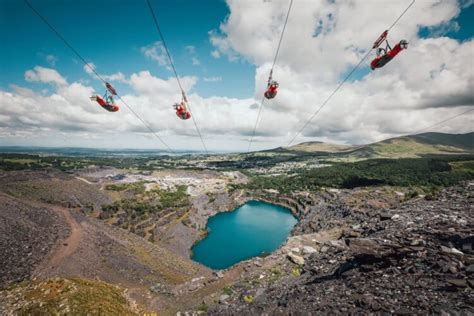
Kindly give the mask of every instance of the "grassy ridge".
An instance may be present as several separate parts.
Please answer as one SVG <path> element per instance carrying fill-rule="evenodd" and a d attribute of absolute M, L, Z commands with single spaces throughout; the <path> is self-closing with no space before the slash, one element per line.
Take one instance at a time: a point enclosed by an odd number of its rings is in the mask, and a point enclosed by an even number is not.
<path fill-rule="evenodd" d="M 314 142 L 302 143 L 288 148 L 289 151 L 303 153 L 307 153 L 311 152 L 320 155 L 324 153 L 332 153 L 334 157 L 333 161 L 338 161 L 351 162 L 364 159 L 387 158 L 417 158 L 429 155 L 449 155 L 474 154 L 474 133 L 460 134 L 428 133 L 423 134 L 413 135 L 393 138 L 370 144 L 355 146 L 348 146 L 325 143 Z"/>

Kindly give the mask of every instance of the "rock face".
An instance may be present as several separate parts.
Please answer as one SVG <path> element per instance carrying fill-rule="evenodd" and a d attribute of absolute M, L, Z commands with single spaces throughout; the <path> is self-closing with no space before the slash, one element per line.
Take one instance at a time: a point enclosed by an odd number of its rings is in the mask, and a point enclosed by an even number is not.
<path fill-rule="evenodd" d="M 443 190 L 434 200 L 416 199 L 385 210 L 374 207 L 365 207 L 352 208 L 343 202 L 337 207 L 324 207 L 324 216 L 317 216 L 317 208 L 307 214 L 311 220 L 303 218 L 296 231 L 309 233 L 321 231 L 337 222 L 346 228 L 340 239 L 324 243 L 317 252 L 304 255 L 304 264 L 299 267 L 301 273 L 288 274 L 275 282 L 261 283 L 253 288 L 245 288 L 228 299 L 225 305 L 217 305 L 210 310 L 210 314 L 221 315 L 234 314 L 307 314 L 316 312 L 324 314 L 371 313 L 416 313 L 421 314 L 474 313 L 474 252 L 472 247 L 474 240 L 474 223 L 473 218 L 474 186 L 466 184 Z M 245 295 L 252 295 L 262 288 L 266 291 L 250 304 L 242 299 Z M 294 258 L 296 254 L 289 252 L 290 260 L 298 264 Z"/>

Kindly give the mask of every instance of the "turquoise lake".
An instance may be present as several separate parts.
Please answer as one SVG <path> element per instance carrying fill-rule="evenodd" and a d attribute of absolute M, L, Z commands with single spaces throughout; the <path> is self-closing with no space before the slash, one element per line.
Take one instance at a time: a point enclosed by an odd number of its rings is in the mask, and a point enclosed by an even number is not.
<path fill-rule="evenodd" d="M 213 269 L 225 269 L 241 261 L 266 253 L 270 253 L 280 246 L 286 239 L 297 221 L 295 217 L 291 214 L 290 210 L 276 205 L 257 201 L 250 201 L 231 212 L 220 213 L 210 218 L 207 226 L 209 234 L 202 240 L 197 243 L 192 249 L 193 254 L 192 259 L 204 265 Z"/>

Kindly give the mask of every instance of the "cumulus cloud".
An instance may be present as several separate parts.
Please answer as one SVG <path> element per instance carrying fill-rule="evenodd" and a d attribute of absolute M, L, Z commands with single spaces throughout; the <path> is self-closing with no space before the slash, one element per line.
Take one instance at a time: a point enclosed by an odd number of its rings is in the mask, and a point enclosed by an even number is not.
<path fill-rule="evenodd" d="M 126 83 L 128 82 L 126 77 L 122 72 L 118 72 L 110 75 L 103 74 L 99 74 L 103 79 L 108 81 L 111 82 L 119 82 Z M 97 80 L 101 80 L 96 76 L 95 72 L 99 73 L 95 64 L 91 62 L 90 62 L 83 66 L 84 71 L 92 77 Z"/>
<path fill-rule="evenodd" d="M 465 62 L 472 59 L 473 40 L 462 43 L 440 36 L 459 27 L 452 19 L 460 13 L 459 2 L 452 1 L 418 1 L 390 32 L 389 39 L 393 44 L 404 38 L 410 41 L 409 49 L 401 54 L 385 67 L 347 84 L 336 94 L 305 131 L 299 140 L 307 140 L 303 136 L 343 142 L 357 142 L 374 141 L 401 133 L 415 131 L 423 123 L 433 123 L 448 112 L 457 113 L 462 112 L 463 107 L 474 105 L 472 92 L 474 88 L 473 73 L 466 68 Z M 273 76 L 281 83 L 278 97 L 264 104 L 264 114 L 258 128 L 262 133 L 291 139 L 336 87 L 347 72 L 356 65 L 380 33 L 389 26 L 411 1 L 396 1 L 376 3 L 347 1 L 335 2 L 320 1 L 314 2 L 294 3 Z M 256 65 L 255 88 L 255 100 L 263 93 L 288 7 L 288 1 L 229 1 L 230 14 L 217 30 L 209 32 L 210 40 L 218 53 L 227 56 L 230 61 L 244 59 Z M 419 27 L 429 27 L 437 38 L 425 39 L 418 38 Z M 458 124 L 461 121 L 447 123 L 447 127 L 456 125 L 462 131 L 469 130 L 469 125 Z M 364 66 L 370 62 L 371 55 Z"/>
<path fill-rule="evenodd" d="M 76 135 L 88 135 L 89 139 L 95 135 L 99 137 L 109 133 L 118 134 L 126 138 L 134 134 L 142 135 L 148 146 L 157 146 L 156 140 L 142 123 L 125 105 L 119 102 L 120 111 L 116 113 L 108 113 L 88 98 L 95 93 L 93 88 L 80 82 L 72 83 L 54 87 L 53 91 L 46 95 L 23 87 L 13 86 L 11 92 L 0 90 L 0 119 L 1 123 L 0 138 L 20 137 L 56 137 L 61 133 Z M 175 78 L 162 79 L 151 75 L 149 71 L 142 71 L 131 75 L 129 85 L 133 92 L 122 96 L 126 103 L 154 130 L 171 142 L 177 141 L 185 136 L 189 138 L 180 141 L 183 146 L 197 150 L 201 149 L 194 126 L 176 118 L 172 104 L 180 100 L 181 96 Z M 240 135 L 244 129 L 239 118 L 244 117 L 246 109 L 255 100 L 251 99 L 238 100 L 220 97 L 203 98 L 192 91 L 198 80 L 196 77 L 185 76 L 180 78 L 183 87 L 188 93 L 189 104 L 193 114 L 206 137 L 225 133 L 231 137 Z M 137 146 L 136 142 L 130 142 L 129 146 Z"/>
<path fill-rule="evenodd" d="M 110 75 L 103 75 L 103 77 L 105 80 L 113 82 L 114 81 L 125 83 L 127 83 L 127 80 L 125 76 L 122 72 L 118 72 Z"/>
<path fill-rule="evenodd" d="M 219 50 L 212 50 L 214 51 L 210 51 L 212 52 L 210 53 L 213 58 L 218 59 L 220 58 L 220 54 Z"/>
<path fill-rule="evenodd" d="M 141 48 L 141 53 L 142 51 L 143 55 L 152 60 L 156 61 L 159 65 L 171 70 L 168 57 L 166 53 L 166 49 L 161 41 L 157 41 L 152 44 L 145 46 Z"/>
<path fill-rule="evenodd" d="M 53 84 L 59 86 L 68 84 L 67 83 L 66 79 L 59 74 L 56 70 L 49 68 L 45 68 L 40 66 L 36 66 L 33 70 L 29 70 L 25 72 L 24 76 L 26 81 L 48 83 Z"/>

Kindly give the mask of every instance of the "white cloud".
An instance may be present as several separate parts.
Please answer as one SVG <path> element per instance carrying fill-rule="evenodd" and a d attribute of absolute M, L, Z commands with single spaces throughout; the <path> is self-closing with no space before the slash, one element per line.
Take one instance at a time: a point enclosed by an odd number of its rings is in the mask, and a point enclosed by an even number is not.
<path fill-rule="evenodd" d="M 29 70 L 25 72 L 24 76 L 26 81 L 34 82 L 51 83 L 58 86 L 67 84 L 66 79 L 61 76 L 56 70 L 49 68 L 45 68 L 40 66 L 36 66 L 33 70 Z"/>
<path fill-rule="evenodd" d="M 57 63 L 58 59 L 56 56 L 50 54 L 46 56 L 46 60 L 50 65 L 54 67 L 55 65 L 56 67 L 56 61 Z"/>
<path fill-rule="evenodd" d="M 191 45 L 189 45 L 185 47 L 186 52 L 191 56 L 191 62 L 193 66 L 197 66 L 201 65 L 201 63 L 197 55 L 196 51 L 195 46 Z"/>
<path fill-rule="evenodd" d="M 169 59 L 166 53 L 166 49 L 161 41 L 157 41 L 150 45 L 145 46 L 141 48 L 141 52 L 148 58 L 155 61 L 161 66 L 165 67 L 168 69 L 170 69 Z"/>
<path fill-rule="evenodd" d="M 204 76 L 203 81 L 208 82 L 220 82 L 222 81 L 222 77 L 218 76 L 213 76 L 211 77 L 205 77 Z"/>
<path fill-rule="evenodd" d="M 404 38 L 410 40 L 410 47 L 384 68 L 371 73 L 362 80 L 348 83 L 336 94 L 305 131 L 306 136 L 345 142 L 361 142 L 378 140 L 384 137 L 417 130 L 422 123 L 432 123 L 445 116 L 447 112 L 458 113 L 466 106 L 473 106 L 474 74 L 461 64 L 472 59 L 473 41 L 462 43 L 447 38 L 418 39 L 419 26 L 430 27 L 434 29 L 455 30 L 456 24 L 451 20 L 460 13 L 458 2 L 452 1 L 418 1 L 390 32 L 389 39 L 393 44 Z M 395 1 L 378 3 L 344 1 L 340 2 L 294 2 L 274 73 L 274 78 L 280 82 L 280 93 L 274 100 L 265 103 L 264 112 L 258 131 L 263 134 L 283 137 L 287 141 L 294 135 L 337 86 L 343 76 L 357 63 L 380 33 L 389 26 L 411 1 Z M 232 61 L 244 59 L 256 65 L 256 76 L 255 99 L 259 100 L 265 88 L 270 68 L 282 29 L 289 1 L 264 2 L 260 1 L 229 1 L 230 14 L 217 30 L 209 32 L 210 40 L 218 53 L 226 55 Z M 458 130 L 469 131 L 469 125 L 459 125 L 460 120 L 449 122 L 444 126 L 457 126 Z"/>
<path fill-rule="evenodd" d="M 388 37 L 392 44 L 402 39 L 410 40 L 409 47 L 383 68 L 371 72 L 362 78 L 347 82 L 322 110 L 297 141 L 319 140 L 343 143 L 365 143 L 416 131 L 473 107 L 474 75 L 472 71 L 474 40 L 461 42 L 445 37 L 418 39 L 419 27 L 439 28 L 450 24 L 460 11 L 459 2 L 452 0 L 440 1 L 418 1 L 391 31 Z M 281 85 L 276 99 L 265 102 L 255 140 L 255 149 L 286 144 L 338 85 L 341 79 L 357 63 L 380 33 L 394 20 L 410 1 L 364 2 L 345 1 L 339 2 L 301 2 L 295 1 L 273 76 Z M 181 79 L 187 93 L 192 111 L 209 147 L 245 150 L 257 116 L 259 103 L 263 94 L 286 12 L 287 1 L 232 1 L 228 2 L 231 13 L 218 29 L 209 33 L 210 39 L 216 49 L 210 53 L 215 58 L 225 55 L 231 60 L 246 60 L 256 65 L 254 96 L 244 99 L 235 99 L 223 97 L 202 97 L 194 91 L 198 78 L 184 75 Z M 85 81 L 68 84 L 55 69 L 46 71 L 36 68 L 25 73 L 26 80 L 53 83 L 52 92 L 42 94 L 17 86 L 10 92 L 0 90 L 0 137 L 24 137 L 28 135 L 43 135 L 48 132 L 40 128 L 49 127 L 53 133 L 60 132 L 102 137 L 104 130 L 121 134 L 120 139 L 133 147 L 139 143 L 134 137 L 152 147 L 155 141 L 147 129 L 122 104 L 119 113 L 108 113 L 87 99 L 94 91 Z M 159 79 L 146 70 L 131 74 L 128 81 L 120 72 L 108 77 L 128 84 L 131 92 L 123 97 L 131 107 L 168 141 L 172 147 L 201 148 L 192 122 L 177 119 L 171 105 L 181 99 L 179 88 L 174 77 Z M 469 132 L 474 124 L 474 115 L 467 115 L 438 126 L 433 130 L 451 132 Z M 167 61 L 160 41 L 141 49 L 144 55 L 166 67 Z M 201 78 L 205 82 L 216 82 L 222 80 L 218 75 Z M 185 49 L 191 54 L 196 51 L 194 47 Z M 367 70 L 372 54 L 363 67 Z"/>
<path fill-rule="evenodd" d="M 90 75 L 94 75 L 94 71 L 97 71 L 97 69 L 94 63 L 90 62 L 88 63 L 87 64 L 83 66 L 84 71 L 88 74 Z"/>
<path fill-rule="evenodd" d="M 119 82 L 126 83 L 128 82 L 124 74 L 120 72 L 115 73 L 110 75 L 102 75 L 102 77 L 106 80 L 111 82 L 115 81 Z"/>
<path fill-rule="evenodd" d="M 186 51 L 190 54 L 194 54 L 196 53 L 195 46 L 191 45 L 189 45 L 185 47 Z"/>
<path fill-rule="evenodd" d="M 192 65 L 195 66 L 199 66 L 201 64 L 200 60 L 196 57 L 192 57 Z"/>
<path fill-rule="evenodd" d="M 474 4 L 474 0 L 460 0 L 461 8 L 465 9 Z"/>
<path fill-rule="evenodd" d="M 210 53 L 213 58 L 218 59 L 220 58 L 220 54 L 219 50 L 214 50 Z"/>
<path fill-rule="evenodd" d="M 99 74 L 103 79 L 110 82 L 114 82 L 114 81 L 118 82 L 127 83 L 127 80 L 125 76 L 122 72 L 118 72 L 110 75 L 100 74 Z M 96 76 L 95 72 L 98 72 L 97 68 L 95 64 L 91 62 L 87 63 L 89 64 L 83 66 L 84 71 L 92 77 L 97 80 L 101 80 Z M 85 84 L 89 83 L 86 81 L 84 81 Z"/>

